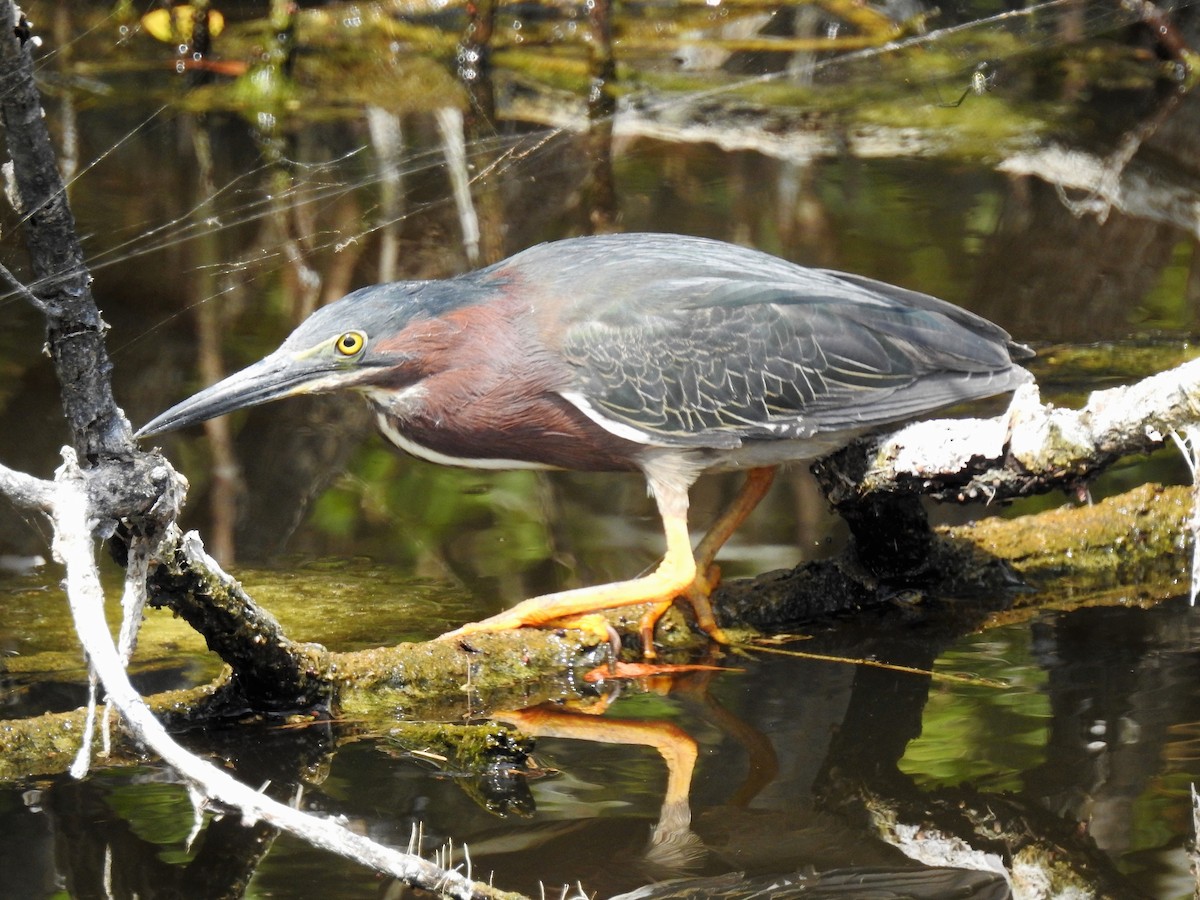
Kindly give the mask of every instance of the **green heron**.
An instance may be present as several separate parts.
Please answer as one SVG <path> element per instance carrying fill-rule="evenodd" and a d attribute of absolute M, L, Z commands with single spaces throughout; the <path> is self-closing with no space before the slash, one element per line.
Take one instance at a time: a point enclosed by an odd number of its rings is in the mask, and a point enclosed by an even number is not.
<path fill-rule="evenodd" d="M 708 599 L 717 577 L 713 559 L 721 546 L 762 498 L 779 464 L 826 455 L 862 433 L 954 403 L 1011 391 L 1031 377 L 1013 361 L 1032 354 L 993 323 L 933 297 L 854 275 L 802 267 L 757 251 L 709 239 L 655 234 L 615 234 L 547 242 L 480 270 L 445 280 L 399 282 L 365 287 L 313 313 L 271 355 L 167 410 L 137 432 L 143 438 L 286 396 L 353 389 L 365 395 L 385 436 L 402 450 L 436 463 L 490 469 L 523 468 L 642 472 L 657 504 L 666 537 L 666 553 L 656 569 L 640 578 L 538 596 L 450 635 L 543 625 L 629 604 L 653 603 L 641 622 L 644 649 L 653 655 L 653 627 L 677 596 L 689 600 L 701 629 L 722 641 Z M 739 494 L 692 551 L 687 518 L 690 487 L 702 473 L 742 469 L 749 474 Z"/>

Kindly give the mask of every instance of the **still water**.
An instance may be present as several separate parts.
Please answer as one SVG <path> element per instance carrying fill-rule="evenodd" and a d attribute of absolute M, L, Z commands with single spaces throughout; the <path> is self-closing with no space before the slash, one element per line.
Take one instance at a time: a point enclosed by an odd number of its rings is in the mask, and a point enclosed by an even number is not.
<path fill-rule="evenodd" d="M 1195 328 L 1198 178 L 1195 97 L 1176 94 L 1142 33 L 1097 5 L 954 33 L 909 52 L 839 56 L 839 52 L 653 49 L 636 24 L 617 22 L 624 89 L 617 117 L 586 122 L 587 51 L 556 56 L 553 48 L 587 25 L 578 12 L 501 12 L 492 105 L 463 91 L 445 54 L 462 22 L 416 11 L 386 34 L 368 29 L 377 8 L 315 7 L 294 35 L 293 88 L 272 92 L 252 67 L 203 79 L 177 74 L 175 52 L 102 5 L 87 14 L 62 15 L 41 63 L 51 125 L 75 162 L 70 193 L 110 332 L 118 400 L 138 425 L 220 373 L 257 360 L 315 306 L 375 280 L 447 276 L 538 242 L 601 228 L 692 233 L 754 246 L 805 264 L 841 268 L 935 294 L 984 314 L 1041 351 L 1033 367 L 1047 399 L 1073 404 L 1089 390 L 1139 378 L 1179 355 Z M 468 845 L 473 872 L 526 895 L 568 884 L 601 898 L 667 878 L 915 866 L 879 836 L 870 808 L 920 810 L 949 834 L 977 813 L 998 834 L 1022 822 L 1033 846 L 1072 858 L 1099 896 L 1191 897 L 1189 785 L 1198 777 L 1197 620 L 1180 573 L 1179 596 L 1145 609 L 1120 596 L 963 635 L 894 609 L 810 625 L 793 649 L 933 671 L 929 674 L 755 652 L 713 658 L 724 670 L 626 684 L 601 717 L 563 708 L 538 713 L 534 771 L 480 775 L 418 752 L 398 734 L 355 732 L 353 722 L 299 731 L 247 724 L 204 735 L 201 744 L 246 780 L 401 848 L 419 827 L 423 850 Z M 295 637 L 343 651 L 426 638 L 540 592 L 629 576 L 656 561 L 661 536 L 641 480 L 632 476 L 458 472 L 403 458 L 385 447 L 354 397 L 284 403 L 238 416 L 224 444 L 196 432 L 161 441 L 192 486 L 186 521 Z M 192 841 L 193 808 L 175 776 L 149 759 L 74 782 L 61 773 L 21 779 L 0 791 L 0 897 L 108 896 L 399 897 L 368 869 L 212 814 Z M 50 563 L 45 525 L 10 513 L 0 523 L 0 552 L 14 571 L 0 579 L 0 646 L 6 719 L 75 708 L 87 681 Z M 0 341 L 0 460 L 47 475 L 65 438 L 37 316 L 10 297 Z M 721 559 L 726 576 L 750 575 L 837 553 L 846 537 L 801 466 L 781 480 Z M 146 693 L 206 682 L 220 667 L 182 623 L 151 613 L 134 672 Z M 1186 481 L 1183 464 L 1167 453 L 1120 467 L 1091 486 L 1097 498 L 1148 481 Z M 272 46 L 252 4 L 229 10 L 227 62 L 264 59 Z M 714 513 L 737 485 L 711 478 L 693 496 L 697 522 Z M 671 28 L 654 18 L 655 34 L 729 26 L 681 14 Z M 967 90 L 981 57 L 998 73 L 980 94 Z M 5 223 L 4 262 L 23 265 L 16 229 Z M 1022 503 L 1008 515 L 1073 502 L 1058 494 Z M 946 27 L 995 11 L 946 10 Z M 944 522 L 995 512 L 935 509 Z M 809 28 L 836 37 L 832 11 Z"/>

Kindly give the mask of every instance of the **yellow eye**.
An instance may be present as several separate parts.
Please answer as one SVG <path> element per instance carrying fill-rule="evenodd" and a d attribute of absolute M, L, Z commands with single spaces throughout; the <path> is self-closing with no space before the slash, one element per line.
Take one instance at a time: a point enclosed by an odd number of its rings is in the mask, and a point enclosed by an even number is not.
<path fill-rule="evenodd" d="M 342 335 L 336 340 L 335 345 L 337 351 L 341 354 L 348 357 L 353 356 L 362 351 L 365 345 L 365 335 L 357 331 L 352 331 Z"/>

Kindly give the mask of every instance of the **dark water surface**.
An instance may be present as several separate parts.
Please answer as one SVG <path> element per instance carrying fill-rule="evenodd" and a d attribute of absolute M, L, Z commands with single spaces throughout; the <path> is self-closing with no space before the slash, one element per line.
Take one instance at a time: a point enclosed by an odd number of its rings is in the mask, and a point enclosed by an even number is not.
<path fill-rule="evenodd" d="M 835 65 L 830 54 L 738 54 L 702 71 L 679 67 L 680 50 L 622 52 L 631 96 L 614 120 L 583 131 L 586 66 L 566 74 L 515 57 L 518 12 L 502 13 L 494 116 L 462 92 L 444 55 L 423 56 L 411 33 L 385 41 L 358 21 L 376 7 L 324 7 L 333 18 L 301 33 L 294 94 L 256 94 L 222 76 L 204 85 L 175 74 L 172 50 L 102 14 L 65 23 L 67 38 L 49 42 L 42 69 L 53 131 L 78 138 L 71 196 L 110 333 L 118 400 L 136 425 L 200 387 L 199 356 L 229 372 L 264 355 L 315 305 L 379 279 L 443 277 L 543 241 L 605 227 L 699 234 L 747 244 L 805 264 L 842 268 L 935 294 L 980 312 L 1037 347 L 1043 396 L 1063 403 L 1176 363 L 1195 329 L 1200 158 L 1195 97 L 1177 98 L 1144 34 L 1100 5 L 988 27 L 907 53 L 868 55 Z M 907 623 L 903 608 L 823 625 L 792 648 L 935 671 L 929 675 L 761 653 L 720 659 L 731 671 L 627 686 L 603 716 L 574 716 L 571 737 L 541 737 L 535 749 L 545 777 L 480 783 L 379 736 L 332 749 L 338 737 L 249 726 L 206 738 L 244 781 L 290 795 L 382 841 L 404 847 L 419 824 L 424 850 L 468 844 L 474 872 L 531 895 L 567 883 L 600 898 L 670 877 L 914 865 L 837 804 L 843 784 L 860 781 L 917 806 L 987 809 L 1090 848 L 1107 896 L 1191 897 L 1189 785 L 1200 776 L 1197 617 L 1181 570 L 1178 598 L 1145 610 L 1126 597 L 965 635 Z M 198 429 L 160 441 L 192 486 L 186 520 L 295 637 L 343 651 L 426 638 L 540 592 L 631 576 L 658 558 L 661 533 L 640 477 L 455 471 L 402 457 L 384 446 L 356 397 L 295 400 L 237 416 L 229 446 L 241 470 L 232 492 L 212 474 L 224 464 Z M 141 767 L 32 779 L 0 789 L 0 897 L 234 896 L 308 898 L 401 896 L 366 868 L 210 815 L 196 841 L 187 790 L 150 759 Z M 0 520 L 0 647 L 6 719 L 70 709 L 83 702 L 86 676 L 51 563 L 17 571 L 47 550 L 47 526 L 10 512 Z M 37 316 L 10 296 L 0 337 L 0 461 L 44 476 L 65 439 Z M 726 575 L 750 575 L 835 553 L 845 538 L 802 466 L 783 477 L 721 558 Z M 151 613 L 135 671 L 144 692 L 206 682 L 219 666 L 183 624 Z M 1091 487 L 1099 497 L 1148 481 L 1186 481 L 1183 463 L 1168 453 L 1119 467 Z M 261 36 L 248 3 L 230 29 L 228 58 L 245 61 Z M 698 754 L 682 818 L 664 753 Z M 712 515 L 737 484 L 714 477 L 695 488 L 695 522 Z M 992 59 L 993 89 L 951 108 L 980 59 Z M 525 33 L 584 28 L 579 11 L 542 20 L 526 11 Z M 1113 173 L 1123 202 L 1106 210 L 1094 165 Z M 24 254 L 8 220 L 0 253 L 18 271 Z M 453 194 L 458 140 L 471 197 Z M 1018 513 L 1069 502 L 1058 495 L 1020 503 Z M 1055 182 L 1049 153 L 1077 153 Z M 458 19 L 415 19 L 455 36 Z M 946 522 L 992 511 L 936 509 Z M 946 9 L 946 28 L 976 12 Z M 1018 897 L 1051 895 L 1019 884 Z"/>

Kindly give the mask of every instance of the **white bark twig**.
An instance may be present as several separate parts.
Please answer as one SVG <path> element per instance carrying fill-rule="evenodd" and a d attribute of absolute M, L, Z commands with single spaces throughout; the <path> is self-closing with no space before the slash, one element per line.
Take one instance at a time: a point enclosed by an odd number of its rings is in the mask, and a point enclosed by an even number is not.
<path fill-rule="evenodd" d="M 8 468 L 0 464 L 0 493 L 7 497 L 13 504 L 21 508 L 48 512 L 52 506 L 54 495 L 54 487 L 53 483 Z"/>
<path fill-rule="evenodd" d="M 80 742 L 75 758 L 70 767 L 69 772 L 73 778 L 80 779 L 84 778 L 89 770 L 95 731 L 99 691 L 99 678 L 94 668 L 89 665 L 88 678 L 88 693 L 85 720 Z M 107 730 L 108 708 L 105 708 L 105 721 L 103 727 Z"/>
<path fill-rule="evenodd" d="M 1131 385 L 1093 392 L 1082 409 L 1060 409 L 1040 402 L 1035 384 L 1019 389 L 1007 414 L 990 419 L 935 420 L 916 422 L 897 431 L 872 438 L 860 445 L 868 463 L 850 487 L 855 494 L 896 491 L 899 484 L 925 485 L 969 471 L 975 473 L 959 493 L 987 498 L 993 493 L 1002 499 L 1046 489 L 1053 480 L 1089 476 L 1120 456 L 1147 452 L 1163 445 L 1172 433 L 1200 421 L 1200 358 L 1146 378 Z"/>
<path fill-rule="evenodd" d="M 1188 854 L 1190 858 L 1192 873 L 1195 883 L 1194 897 L 1200 898 L 1200 796 L 1193 782 L 1190 789 L 1192 812 L 1193 839 L 1188 849 Z"/>
<path fill-rule="evenodd" d="M 1192 511 L 1188 521 L 1188 526 L 1192 543 L 1192 559 L 1190 597 L 1191 606 L 1195 606 L 1197 598 L 1200 593 L 1200 423 L 1192 423 L 1171 432 L 1171 436 L 1181 453 L 1192 476 Z"/>
<path fill-rule="evenodd" d="M 129 540 L 128 555 L 122 598 L 122 618 L 117 647 L 123 666 L 127 668 L 134 653 L 147 599 L 147 578 L 151 554 L 151 550 L 145 537 L 138 535 L 131 535 Z M 107 756 L 111 751 L 110 725 L 112 705 L 106 705 L 101 725 L 102 752 Z"/>
<path fill-rule="evenodd" d="M 64 460 L 52 484 L 0 466 L 0 490 L 22 505 L 49 512 L 54 530 L 53 553 L 66 569 L 65 587 L 75 626 L 90 663 L 106 691 L 108 703 L 117 708 L 131 734 L 179 774 L 204 805 L 236 810 L 247 824 L 263 821 L 322 848 L 414 885 L 457 899 L 518 897 L 472 881 L 459 872 L 438 867 L 420 857 L 396 851 L 350 831 L 333 822 L 294 809 L 244 785 L 225 772 L 183 749 L 167 732 L 129 681 L 122 658 L 111 638 L 104 614 L 104 595 L 94 555 L 93 516 L 88 498 L 86 474 L 78 467 L 73 450 L 64 449 Z M 131 567 L 139 567 L 138 554 L 131 554 Z"/>

